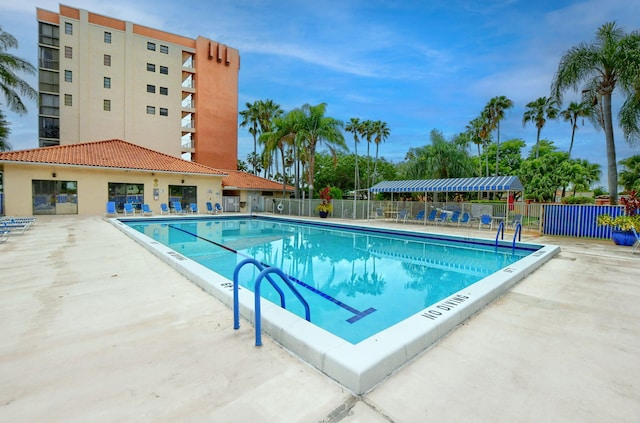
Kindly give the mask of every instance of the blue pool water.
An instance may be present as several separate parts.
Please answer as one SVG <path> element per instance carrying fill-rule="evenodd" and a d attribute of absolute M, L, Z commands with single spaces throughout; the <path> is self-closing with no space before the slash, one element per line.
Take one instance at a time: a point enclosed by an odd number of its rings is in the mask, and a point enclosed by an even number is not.
<path fill-rule="evenodd" d="M 536 247 L 496 247 L 492 242 L 413 233 L 399 233 L 387 230 L 362 228 L 265 218 L 207 218 L 175 220 L 122 221 L 127 225 L 231 280 L 236 265 L 247 258 L 253 258 L 267 266 L 278 267 L 293 280 L 300 293 L 311 306 L 311 322 L 353 344 L 357 343 L 395 324 L 536 251 Z M 252 291 L 259 268 L 245 265 L 240 274 L 240 285 Z M 303 306 L 285 289 L 287 310 L 304 317 Z M 262 283 L 262 296 L 277 304 L 281 302 L 275 290 L 268 283 Z"/>

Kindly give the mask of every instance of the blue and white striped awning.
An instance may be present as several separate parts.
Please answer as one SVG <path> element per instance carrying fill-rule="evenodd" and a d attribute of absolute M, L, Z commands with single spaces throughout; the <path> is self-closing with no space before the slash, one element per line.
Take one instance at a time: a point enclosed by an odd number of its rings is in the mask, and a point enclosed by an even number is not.
<path fill-rule="evenodd" d="M 385 181 L 381 182 L 370 188 L 371 193 L 390 192 L 494 192 L 517 191 L 525 190 L 517 176 L 498 176 L 496 177 L 451 178 L 445 179 L 411 180 Z"/>

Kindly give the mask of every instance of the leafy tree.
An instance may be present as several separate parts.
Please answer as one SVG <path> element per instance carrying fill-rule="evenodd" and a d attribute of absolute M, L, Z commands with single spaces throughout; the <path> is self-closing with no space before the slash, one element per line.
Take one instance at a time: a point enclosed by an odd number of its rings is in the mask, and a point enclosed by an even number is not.
<path fill-rule="evenodd" d="M 447 141 L 441 132 L 435 129 L 430 132 L 431 144 L 423 147 L 411 148 L 405 157 L 406 164 L 403 168 L 406 179 L 428 179 L 466 177 L 471 176 L 475 174 L 473 163 L 466 147 L 466 138 L 455 137 L 454 139 Z"/>
<path fill-rule="evenodd" d="M 520 179 L 526 183 L 525 198 L 540 201 L 553 201 L 558 188 L 569 183 L 568 174 L 568 168 L 570 165 L 568 159 L 568 153 L 564 152 L 553 151 L 540 156 L 539 158 L 531 158 L 523 161 L 518 175 Z"/>
<path fill-rule="evenodd" d="M 517 175 L 522 162 L 522 151 L 526 145 L 523 139 L 512 139 L 503 142 L 501 148 L 500 161 L 498 165 L 499 171 L 498 175 Z M 487 156 L 490 157 L 490 165 L 494 165 L 494 158 L 497 155 L 493 152 L 497 149 L 496 143 L 490 143 L 487 148 Z"/>
<path fill-rule="evenodd" d="M 584 159 L 574 159 L 569 161 L 569 165 L 566 170 L 569 181 L 573 186 L 573 195 L 575 197 L 576 191 L 588 191 L 591 189 L 591 185 L 600 179 L 601 173 L 601 166 L 595 163 L 591 163 Z"/>
<path fill-rule="evenodd" d="M 489 131 L 496 130 L 496 172 L 497 177 L 499 174 L 499 169 L 500 139 L 500 121 L 504 119 L 505 111 L 512 108 L 514 105 L 513 101 L 504 96 L 496 96 L 491 99 L 485 107 Z"/>
<path fill-rule="evenodd" d="M 530 122 L 535 124 L 537 129 L 536 144 L 536 158 L 539 158 L 539 146 L 541 130 L 545 126 L 547 119 L 554 119 L 558 116 L 557 100 L 545 97 L 539 97 L 537 100 L 527 103 L 525 112 L 523 116 L 523 126 Z"/>
<path fill-rule="evenodd" d="M 624 187 L 625 191 L 631 191 L 633 190 L 640 191 L 640 155 L 634 155 L 622 160 L 618 163 L 623 167 L 619 174 L 619 178 L 620 184 Z"/>
<path fill-rule="evenodd" d="M 573 47 L 562 56 L 551 87 L 552 95 L 560 101 L 565 90 L 570 89 L 577 91 L 581 89 L 584 96 L 592 101 L 594 105 L 600 104 L 601 113 L 595 113 L 593 121 L 595 126 L 602 125 L 605 133 L 608 168 L 608 176 L 610 204 L 617 204 L 618 176 L 612 118 L 612 94 L 618 86 L 625 98 L 618 116 L 626 141 L 631 144 L 637 142 L 640 136 L 639 118 L 640 114 L 640 80 L 638 76 L 640 68 L 640 32 L 636 31 L 627 34 L 613 22 L 607 22 L 598 29 L 595 40 L 591 43 L 581 43 Z"/>

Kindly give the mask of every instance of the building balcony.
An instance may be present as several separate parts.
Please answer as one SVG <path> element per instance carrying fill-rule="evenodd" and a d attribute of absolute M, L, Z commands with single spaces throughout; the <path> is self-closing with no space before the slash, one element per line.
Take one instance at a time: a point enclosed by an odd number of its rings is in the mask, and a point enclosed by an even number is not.
<path fill-rule="evenodd" d="M 192 119 L 191 121 L 182 121 L 182 132 L 183 134 L 188 133 L 194 133 L 195 131 L 195 123 Z"/>
<path fill-rule="evenodd" d="M 183 141 L 181 145 L 181 152 L 182 154 L 187 153 L 195 153 L 195 145 L 194 141 L 190 140 L 192 141 Z"/>

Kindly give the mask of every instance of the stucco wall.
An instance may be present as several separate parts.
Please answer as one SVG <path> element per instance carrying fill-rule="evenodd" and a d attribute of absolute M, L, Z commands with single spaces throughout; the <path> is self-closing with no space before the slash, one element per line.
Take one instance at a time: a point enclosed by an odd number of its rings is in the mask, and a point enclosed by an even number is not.
<path fill-rule="evenodd" d="M 149 204 L 154 213 L 159 214 L 160 208 L 160 203 L 168 203 L 168 185 L 197 186 L 198 210 L 206 210 L 206 201 L 216 202 L 220 201 L 222 193 L 221 177 L 136 171 L 132 170 L 115 170 L 43 165 L 5 164 L 4 163 L 5 216 L 29 216 L 33 214 L 32 185 L 32 180 L 54 180 L 77 181 L 78 215 L 104 215 L 108 198 L 108 182 L 144 184 L 144 202 Z M 153 196 L 153 188 L 159 188 L 159 196 L 156 201 Z"/>

